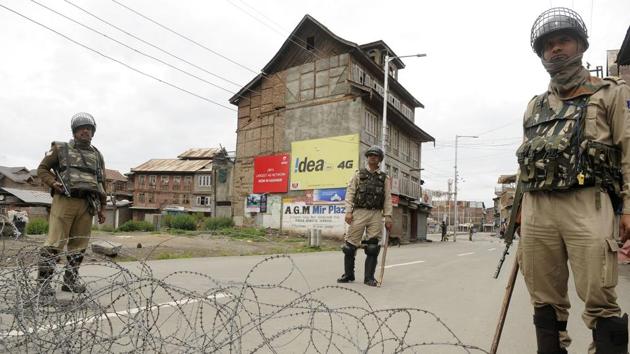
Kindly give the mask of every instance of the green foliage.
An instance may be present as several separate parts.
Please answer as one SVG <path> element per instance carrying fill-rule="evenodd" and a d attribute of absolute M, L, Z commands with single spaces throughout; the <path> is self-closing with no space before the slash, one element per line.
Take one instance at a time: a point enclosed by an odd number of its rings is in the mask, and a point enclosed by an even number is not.
<path fill-rule="evenodd" d="M 114 232 L 114 227 L 110 225 L 102 225 L 98 228 L 102 231 L 107 232 Z"/>
<path fill-rule="evenodd" d="M 189 230 L 196 230 L 196 226 L 197 224 L 195 219 L 192 215 L 186 214 L 178 214 L 180 215 L 175 215 L 172 219 L 170 223 L 170 227 L 174 229 Z"/>
<path fill-rule="evenodd" d="M 234 226 L 232 219 L 228 217 L 214 217 L 210 218 L 207 218 L 204 223 L 204 230 L 216 230 L 220 229 L 227 228 Z"/>
<path fill-rule="evenodd" d="M 39 218 L 34 218 L 27 223 L 26 228 L 26 233 L 32 235 L 42 234 L 46 234 L 48 232 L 48 228 L 49 226 L 47 220 Z"/>
<path fill-rule="evenodd" d="M 118 229 L 118 231 L 128 232 L 135 231 L 153 231 L 154 229 L 154 225 L 146 221 L 138 221 L 130 220 L 121 225 Z"/>
<path fill-rule="evenodd" d="M 257 241 L 255 242 L 269 241 L 266 237 L 266 230 L 263 228 L 253 228 L 249 227 L 237 228 L 231 227 L 233 228 L 225 228 L 217 230 L 216 233 L 220 235 L 224 235 L 234 239 L 248 240 Z"/>
<path fill-rule="evenodd" d="M 161 227 L 164 228 L 171 228 L 171 226 L 172 220 L 174 216 L 169 214 L 165 215 L 163 215 L 161 219 Z"/>

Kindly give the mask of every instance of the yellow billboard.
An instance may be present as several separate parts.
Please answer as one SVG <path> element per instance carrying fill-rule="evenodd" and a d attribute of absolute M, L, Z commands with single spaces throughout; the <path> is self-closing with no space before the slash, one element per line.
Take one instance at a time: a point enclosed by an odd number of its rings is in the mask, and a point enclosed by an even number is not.
<path fill-rule="evenodd" d="M 292 142 L 291 147 L 291 173 L 290 190 L 320 189 L 342 187 L 346 187 L 353 174 L 359 167 L 359 134 L 341 136 Z"/>

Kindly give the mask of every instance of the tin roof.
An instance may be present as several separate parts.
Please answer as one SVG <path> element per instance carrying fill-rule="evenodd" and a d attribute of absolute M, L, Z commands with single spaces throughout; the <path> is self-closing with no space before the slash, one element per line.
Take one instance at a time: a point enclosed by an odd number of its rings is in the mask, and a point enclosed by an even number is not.
<path fill-rule="evenodd" d="M 208 159 L 200 160 L 191 160 L 169 159 L 152 159 L 130 170 L 133 172 L 195 172 L 204 168 L 212 163 L 212 160 Z"/>
<path fill-rule="evenodd" d="M 24 183 L 28 182 L 28 180 L 32 178 L 31 172 L 25 167 L 12 167 L 0 166 L 0 175 L 3 175 L 14 182 L 19 183 Z"/>
<path fill-rule="evenodd" d="M 121 181 L 126 182 L 127 180 L 128 179 L 119 172 L 120 171 L 110 169 L 106 169 L 106 180 Z"/>
<path fill-rule="evenodd" d="M 52 198 L 49 193 L 44 192 L 35 190 L 28 190 L 12 188 L 2 187 L 1 189 L 13 195 L 19 199 L 26 203 L 33 204 L 37 204 L 52 205 Z"/>
<path fill-rule="evenodd" d="M 190 160 L 195 159 L 211 159 L 221 150 L 217 148 L 192 148 L 177 156 L 180 159 L 186 159 Z"/>

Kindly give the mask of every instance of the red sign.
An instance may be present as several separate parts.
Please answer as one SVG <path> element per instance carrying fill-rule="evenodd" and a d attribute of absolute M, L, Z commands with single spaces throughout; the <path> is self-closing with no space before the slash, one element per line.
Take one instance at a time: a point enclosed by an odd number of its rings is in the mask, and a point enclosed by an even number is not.
<path fill-rule="evenodd" d="M 394 206 L 398 206 L 400 199 L 398 195 L 392 194 L 391 197 L 392 205 Z"/>
<path fill-rule="evenodd" d="M 254 159 L 254 176 L 253 193 L 282 193 L 288 191 L 288 185 L 290 162 L 290 158 L 289 154 L 278 154 L 280 155 L 261 156 Z"/>

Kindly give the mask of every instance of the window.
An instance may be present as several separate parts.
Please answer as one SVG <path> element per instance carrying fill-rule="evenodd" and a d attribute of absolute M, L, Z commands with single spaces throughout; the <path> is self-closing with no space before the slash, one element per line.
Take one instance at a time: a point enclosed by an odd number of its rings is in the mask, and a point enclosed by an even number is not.
<path fill-rule="evenodd" d="M 315 42 L 314 36 L 308 36 L 306 40 L 306 49 L 309 50 L 309 51 L 314 49 L 315 45 L 314 40 Z"/>
<path fill-rule="evenodd" d="M 371 136 L 377 140 L 380 138 L 380 132 L 382 124 L 380 120 L 377 115 L 367 110 L 365 111 L 364 128 L 367 134 Z"/>
<path fill-rule="evenodd" d="M 181 178 L 181 176 L 174 176 L 173 179 L 173 190 L 180 190 Z"/>
<path fill-rule="evenodd" d="M 202 187 L 209 186 L 211 185 L 211 175 L 199 175 L 198 178 L 198 185 Z"/>
<path fill-rule="evenodd" d="M 140 188 L 144 188 L 145 186 L 145 175 L 140 175 L 138 181 L 138 187 Z"/>
<path fill-rule="evenodd" d="M 161 176 L 161 189 L 164 190 L 168 190 L 169 188 L 170 177 L 168 176 Z"/>
<path fill-rule="evenodd" d="M 183 205 L 187 205 L 190 204 L 190 195 L 186 194 L 184 194 L 183 197 L 182 203 Z"/>
<path fill-rule="evenodd" d="M 192 183 L 193 181 L 192 176 L 185 176 L 184 179 L 183 189 L 187 191 L 190 191 L 192 188 Z"/>
<path fill-rule="evenodd" d="M 386 174 L 389 176 L 391 176 L 391 166 L 388 164 L 385 165 Z"/>
<path fill-rule="evenodd" d="M 197 205 L 202 206 L 206 206 L 210 205 L 210 197 L 206 196 L 198 196 L 197 199 Z"/>
<path fill-rule="evenodd" d="M 399 169 L 397 167 L 393 167 L 392 179 L 393 178 L 398 178 L 399 175 L 398 174 Z"/>
<path fill-rule="evenodd" d="M 394 155 L 398 155 L 399 149 L 399 143 L 400 139 L 399 132 L 396 128 L 392 127 L 391 132 L 391 149 Z"/>
<path fill-rule="evenodd" d="M 410 142 L 407 137 L 403 135 L 403 136 L 400 137 L 400 150 L 402 159 L 407 162 L 410 162 L 410 158 L 409 153 Z"/>
<path fill-rule="evenodd" d="M 178 204 L 179 202 L 179 195 L 177 193 L 173 193 L 172 196 L 171 203 L 174 204 Z"/>
<path fill-rule="evenodd" d="M 389 149 L 391 145 L 391 137 L 392 129 L 391 124 L 388 123 L 387 125 L 386 132 L 386 147 L 389 151 Z"/>
<path fill-rule="evenodd" d="M 145 204 L 145 193 L 139 193 L 138 196 L 138 202 L 143 204 L 144 202 Z"/>
<path fill-rule="evenodd" d="M 150 189 L 155 189 L 157 177 L 158 176 L 152 175 L 150 176 L 149 177 L 149 185 Z"/>
<path fill-rule="evenodd" d="M 410 153 L 412 165 L 414 168 L 418 168 L 419 164 L 420 147 L 418 143 L 412 142 L 411 145 L 411 149 Z"/>
<path fill-rule="evenodd" d="M 154 193 L 148 193 L 148 201 L 146 201 L 150 204 L 154 203 Z"/>

